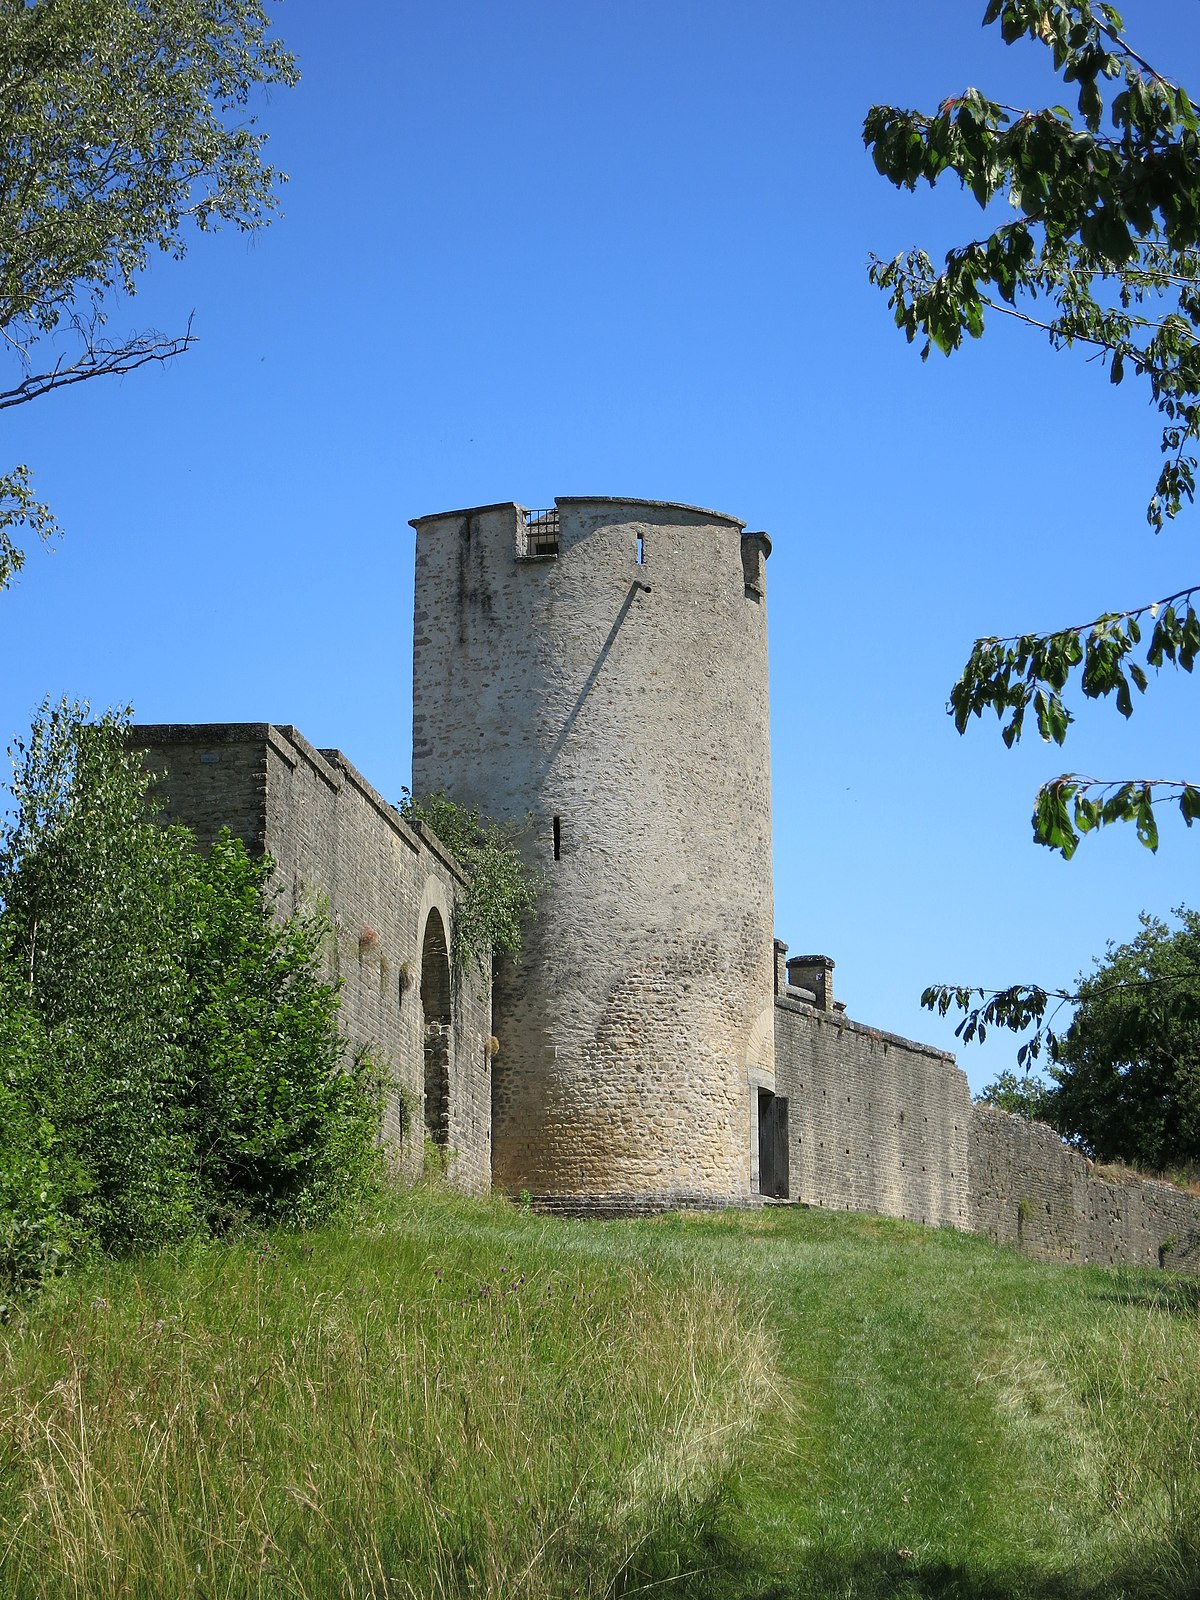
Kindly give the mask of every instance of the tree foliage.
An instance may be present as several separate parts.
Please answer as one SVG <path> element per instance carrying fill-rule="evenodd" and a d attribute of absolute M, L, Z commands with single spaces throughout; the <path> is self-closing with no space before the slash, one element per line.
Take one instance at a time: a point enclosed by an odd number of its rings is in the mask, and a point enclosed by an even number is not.
<path fill-rule="evenodd" d="M 977 1096 L 977 1102 L 1028 1120 L 1050 1121 L 1052 1114 L 1051 1107 L 1052 1089 L 1039 1077 L 1025 1073 L 1019 1075 L 1010 1070 L 1005 1070 Z"/>
<path fill-rule="evenodd" d="M 29 736 L 14 747 L 13 809 L 0 837 L 0 1285 L 34 1281 L 77 1248 L 136 1249 L 243 1221 L 303 1223 L 328 1215 L 372 1178 L 384 1087 L 369 1059 L 346 1065 L 336 1023 L 337 997 L 320 976 L 321 918 L 273 918 L 268 893 L 269 861 L 254 860 L 226 833 L 203 855 L 186 829 L 156 824 L 150 778 L 124 744 L 124 719 L 112 715 L 90 724 L 79 706 L 44 707 Z"/>
<path fill-rule="evenodd" d="M 1006 1072 L 980 1096 L 984 1102 L 1045 1121 L 1087 1153 L 1101 1159 L 1126 1161 L 1161 1171 L 1200 1165 L 1200 914 L 1179 907 L 1177 929 L 1143 913 L 1139 934 L 1127 945 L 1110 944 L 1105 957 L 1067 999 L 1074 1007 L 1074 1015 L 1064 1032 L 1043 1026 L 1050 1082 Z"/>
<path fill-rule="evenodd" d="M 468 884 L 456 903 L 452 919 L 451 940 L 453 960 L 460 971 L 472 963 L 479 971 L 490 972 L 493 953 L 519 954 L 523 924 L 535 911 L 539 881 L 522 857 L 512 829 L 482 818 L 476 810 L 458 805 L 443 792 L 417 799 L 406 790 L 400 808 L 407 821 L 426 824 L 467 872 Z"/>
<path fill-rule="evenodd" d="M 1053 1124 L 1059 1131 L 1097 1157 L 1137 1162 L 1158 1170 L 1200 1163 L 1200 914 L 1180 907 L 1178 929 L 1143 914 L 1139 933 L 1129 944 L 1111 945 L 1094 973 L 1080 981 L 1074 1017 L 1066 1033 L 1054 1041 L 1051 1075 L 1057 1084 L 1053 1097 Z"/>
<path fill-rule="evenodd" d="M 12 0 L 0 7 L 0 330 L 12 367 L 0 384 L 0 410 L 94 377 L 124 373 L 177 356 L 192 343 L 191 327 L 175 337 L 145 330 L 114 339 L 106 335 L 106 313 L 114 296 L 132 294 L 152 254 L 184 255 L 190 231 L 227 224 L 249 231 L 268 221 L 281 175 L 264 161 L 265 138 L 247 109 L 256 88 L 296 81 L 294 61 L 269 34 L 262 0 Z M 0 476 L 0 590 L 24 559 L 11 531 L 21 526 L 44 538 L 54 533 L 53 518 L 32 495 L 26 466 Z"/>
<path fill-rule="evenodd" d="M 998 103 L 971 87 L 928 114 L 880 105 L 868 112 L 863 136 L 881 174 L 908 190 L 954 175 L 984 210 L 1007 200 L 1006 217 L 986 234 L 951 250 L 939 267 L 921 249 L 871 263 L 870 278 L 884 290 L 905 337 L 948 355 L 981 334 L 991 313 L 1013 318 L 1045 334 L 1056 350 L 1079 345 L 1102 356 L 1112 383 L 1141 380 L 1162 418 L 1162 465 L 1146 513 L 1156 531 L 1195 496 L 1200 414 L 1200 119 L 1189 95 L 1133 49 L 1116 8 L 1089 0 L 988 0 L 983 23 L 998 24 L 1006 44 L 1028 37 L 1045 45 L 1077 108 L 1021 109 Z M 1032 709 L 1041 737 L 1061 745 L 1072 718 L 1062 694 L 1070 681 L 1088 698 L 1110 698 L 1126 718 L 1153 671 L 1169 665 L 1190 673 L 1200 648 L 1195 584 L 1163 599 L 1043 633 L 977 640 L 948 706 L 959 731 L 989 708 L 999 716 L 1006 745 L 1020 739 L 1027 709 Z M 1068 772 L 1041 787 L 1034 806 L 1034 837 L 1069 858 L 1083 834 L 1118 820 L 1133 822 L 1144 845 L 1157 849 L 1156 804 L 1176 802 L 1188 827 L 1200 813 L 1200 787 L 1186 778 L 1113 780 Z"/>

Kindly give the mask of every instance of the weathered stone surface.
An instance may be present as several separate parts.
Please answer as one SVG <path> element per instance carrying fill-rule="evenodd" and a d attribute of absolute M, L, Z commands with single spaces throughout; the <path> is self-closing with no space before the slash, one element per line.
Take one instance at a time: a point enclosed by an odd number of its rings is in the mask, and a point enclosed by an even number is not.
<path fill-rule="evenodd" d="M 966 1079 L 950 1055 L 797 1000 L 784 993 L 775 1002 L 777 1092 L 789 1100 L 790 1198 L 816 1206 L 875 1212 L 934 1225 L 969 1226 L 968 1141 L 972 1110 Z"/>
<path fill-rule="evenodd" d="M 752 1073 L 769 1080 L 772 1070 L 773 928 L 764 535 L 744 551 L 741 523 L 716 513 L 647 501 L 559 498 L 554 512 L 529 517 L 513 503 L 417 520 L 413 785 L 417 794 L 439 788 L 494 817 L 525 824 L 525 853 L 544 879 L 539 912 L 518 965 L 502 965 L 495 990 L 494 1180 L 500 1188 L 546 1196 L 620 1195 L 648 1202 L 690 1196 L 738 1202 L 751 1199 Z M 557 526 L 557 554 L 528 555 L 547 548 Z"/>
<path fill-rule="evenodd" d="M 976 1106 L 972 1123 L 970 1147 L 970 1230 L 1039 1258 L 1113 1265 L 1166 1266 L 1174 1270 L 1200 1272 L 1200 1199 L 1166 1184 L 1133 1177 L 1121 1182 L 1100 1175 L 1089 1160 L 1065 1146 L 1052 1128 L 983 1106 Z"/>

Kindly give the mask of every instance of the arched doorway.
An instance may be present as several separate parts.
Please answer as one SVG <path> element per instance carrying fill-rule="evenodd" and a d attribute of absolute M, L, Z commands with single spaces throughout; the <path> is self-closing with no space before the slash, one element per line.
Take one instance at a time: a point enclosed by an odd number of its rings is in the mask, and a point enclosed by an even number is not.
<path fill-rule="evenodd" d="M 432 908 L 427 918 L 422 945 L 420 990 L 424 1029 L 424 1120 L 426 1136 L 437 1146 L 446 1147 L 449 1142 L 450 1110 L 451 978 L 445 925 L 438 909 Z"/>

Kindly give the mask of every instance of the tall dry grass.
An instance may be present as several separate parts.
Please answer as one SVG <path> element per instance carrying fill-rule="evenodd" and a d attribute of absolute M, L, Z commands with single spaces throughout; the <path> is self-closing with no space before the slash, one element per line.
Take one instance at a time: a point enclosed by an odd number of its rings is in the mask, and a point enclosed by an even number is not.
<path fill-rule="evenodd" d="M 0 1592 L 14 1600 L 156 1596 L 513 1596 L 617 1592 L 642 1546 L 679 1522 L 714 1492 L 774 1382 L 768 1338 L 728 1289 L 696 1274 L 669 1281 L 633 1266 L 559 1250 L 552 1266 L 532 1241 L 511 1233 L 506 1248 L 435 1237 L 454 1210 L 441 1204 L 424 1226 L 367 1237 L 331 1234 L 110 1272 L 83 1303 L 71 1296 L 8 1333 L 0 1376 Z"/>

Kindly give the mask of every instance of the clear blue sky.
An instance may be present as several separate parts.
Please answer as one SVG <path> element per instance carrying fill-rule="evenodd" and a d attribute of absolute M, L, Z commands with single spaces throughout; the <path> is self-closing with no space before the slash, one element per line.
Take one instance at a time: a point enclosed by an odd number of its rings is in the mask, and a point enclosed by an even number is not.
<path fill-rule="evenodd" d="M 68 533 L 56 554 L 33 553 L 16 588 L 0 599 L 0 730 L 18 732 L 44 694 L 135 706 L 140 721 L 277 720 L 342 749 L 388 797 L 409 779 L 413 515 L 509 498 L 538 507 L 563 494 L 630 495 L 712 505 L 769 531 L 777 929 L 795 953 L 828 952 L 852 1016 L 952 1048 L 952 1028 L 918 1009 L 930 980 L 1068 984 L 1110 938 L 1132 936 L 1138 911 L 1194 902 L 1198 838 L 1169 820 L 1157 859 L 1119 830 L 1085 843 L 1070 865 L 1031 843 L 1028 816 L 1037 781 L 1070 767 L 1103 776 L 1196 776 L 1196 684 L 1163 679 L 1127 726 L 1111 707 L 1087 708 L 1063 752 L 1037 742 L 1008 753 L 990 724 L 957 738 L 943 703 L 975 635 L 1061 625 L 1166 593 L 1197 577 L 1194 515 L 1156 540 L 1142 519 L 1157 460 L 1157 419 L 1133 383 L 1114 391 L 1096 365 L 999 324 L 959 358 L 921 363 L 866 280 L 867 254 L 946 246 L 979 228 L 978 212 L 956 191 L 900 196 L 875 175 L 859 133 L 872 101 L 931 107 L 971 83 L 1004 100 L 1046 104 L 1062 97 L 1040 48 L 1005 49 L 978 0 L 826 7 L 706 0 L 362 0 L 353 6 L 294 0 L 275 9 L 278 30 L 297 53 L 304 82 L 259 108 L 274 160 L 290 173 L 282 218 L 263 235 L 198 237 L 185 262 L 157 261 L 134 302 L 113 307 L 112 327 L 180 329 L 193 309 L 199 346 L 169 369 L 89 384 L 7 414 L 5 461 L 29 461 Z M 1194 0 L 1130 0 L 1125 18 L 1144 53 L 1197 89 L 1200 10 Z M 977 1088 L 1012 1059 L 1008 1035 L 959 1056 Z"/>

